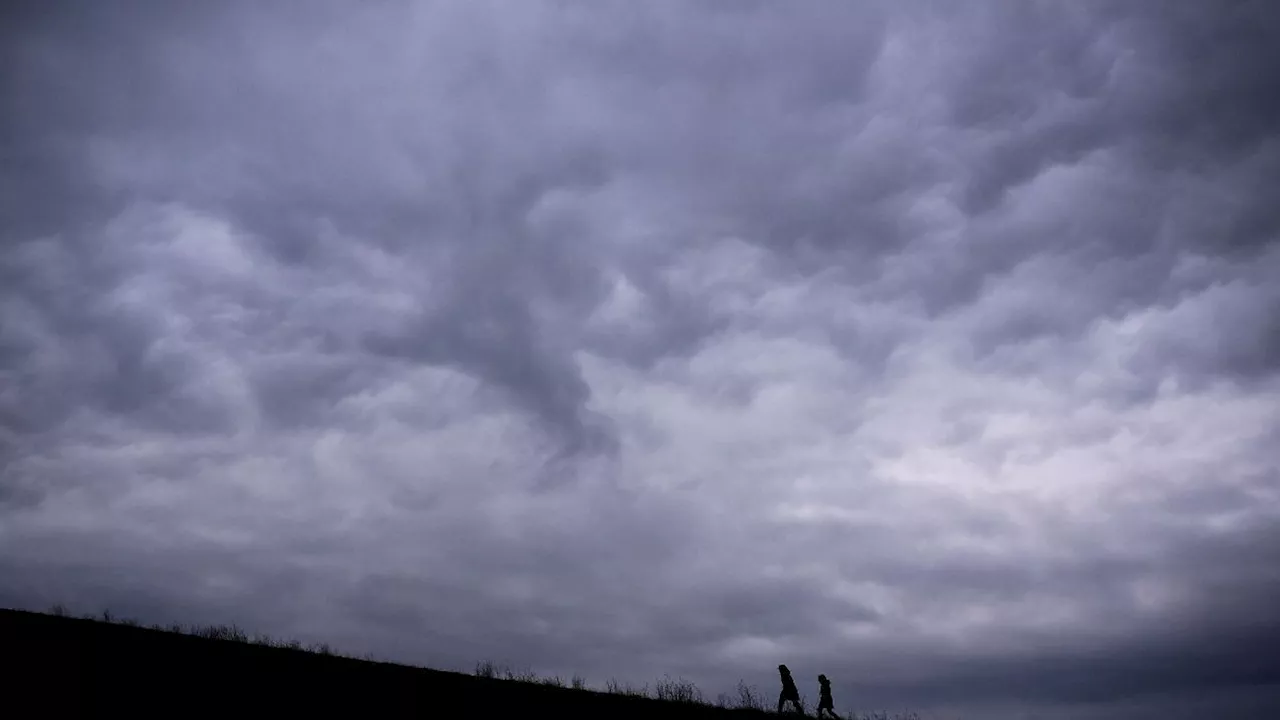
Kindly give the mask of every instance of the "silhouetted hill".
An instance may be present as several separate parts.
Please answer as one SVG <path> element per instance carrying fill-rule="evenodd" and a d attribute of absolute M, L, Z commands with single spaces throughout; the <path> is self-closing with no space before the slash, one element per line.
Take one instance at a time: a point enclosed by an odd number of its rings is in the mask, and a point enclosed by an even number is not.
<path fill-rule="evenodd" d="M 758 711 L 736 710 L 496 679 L 322 654 L 301 650 L 214 639 L 98 621 L 0 609 L 0 681 L 8 717 L 73 717 L 122 712 L 184 717 L 194 714 L 335 713 L 361 718 L 538 715 L 560 718 L 681 718 L 703 720 L 762 717 Z"/>

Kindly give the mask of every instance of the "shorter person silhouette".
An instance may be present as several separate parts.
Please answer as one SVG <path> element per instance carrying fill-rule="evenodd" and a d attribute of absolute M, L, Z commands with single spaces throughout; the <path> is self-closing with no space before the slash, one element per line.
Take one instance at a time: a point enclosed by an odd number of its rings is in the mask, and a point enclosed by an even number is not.
<path fill-rule="evenodd" d="M 778 666 L 783 687 L 779 697 L 777 708 L 777 712 L 781 714 L 784 703 L 789 702 L 794 706 L 794 712 L 803 714 L 803 708 L 800 703 L 798 690 L 791 675 L 790 671 L 784 663 Z"/>
<path fill-rule="evenodd" d="M 820 697 L 817 712 L 817 718 L 824 718 L 824 710 L 833 718 L 839 717 L 834 710 L 829 679 L 824 674 L 820 674 L 818 678 L 820 686 Z"/>

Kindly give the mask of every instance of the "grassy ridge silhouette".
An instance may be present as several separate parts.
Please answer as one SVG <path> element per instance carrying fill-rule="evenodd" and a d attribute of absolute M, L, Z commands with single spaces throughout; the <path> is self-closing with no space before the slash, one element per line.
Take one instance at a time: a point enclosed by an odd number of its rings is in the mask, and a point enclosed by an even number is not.
<path fill-rule="evenodd" d="M 424 668 L 380 660 L 371 654 L 347 655 L 324 643 L 307 643 L 247 631 L 236 625 L 147 625 L 109 612 L 75 617 L 63 606 L 57 604 L 44 613 L 0 609 L 0 680 L 39 701 L 76 714 L 122 709 L 167 711 L 196 702 L 201 710 L 275 707 L 286 711 L 331 711 L 341 707 L 399 717 L 444 711 L 541 713 L 560 717 L 597 716 L 706 718 L 757 717 L 769 711 L 765 693 L 741 680 L 733 694 L 722 693 L 710 701 L 692 681 L 666 676 L 640 686 L 609 678 L 602 688 L 592 688 L 584 676 L 540 676 L 532 671 L 481 660 L 470 674 Z M 916 713 L 844 714 L 848 720 L 921 720 Z"/>

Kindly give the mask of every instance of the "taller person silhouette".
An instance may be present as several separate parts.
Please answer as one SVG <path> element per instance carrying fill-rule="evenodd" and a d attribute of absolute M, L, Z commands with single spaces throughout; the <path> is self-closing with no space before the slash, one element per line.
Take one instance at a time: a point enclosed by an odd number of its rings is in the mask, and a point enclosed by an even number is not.
<path fill-rule="evenodd" d="M 803 714 L 803 709 L 800 703 L 798 690 L 795 684 L 790 671 L 785 664 L 779 664 L 778 669 L 780 674 L 783 687 L 778 700 L 777 708 L 777 712 L 781 713 L 784 705 L 787 701 L 791 703 L 795 712 Z"/>

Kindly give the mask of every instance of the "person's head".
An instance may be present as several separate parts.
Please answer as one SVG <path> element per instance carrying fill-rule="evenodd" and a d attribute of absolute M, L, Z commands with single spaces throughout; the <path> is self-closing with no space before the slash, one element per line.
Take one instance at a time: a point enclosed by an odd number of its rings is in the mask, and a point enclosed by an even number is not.
<path fill-rule="evenodd" d="M 777 669 L 783 674 L 790 674 L 789 670 L 785 664 L 780 664 Z"/>
<path fill-rule="evenodd" d="M 827 676 L 826 678 L 825 674 L 820 674 L 818 677 L 820 683 L 822 684 L 826 684 L 829 682 Z"/>

